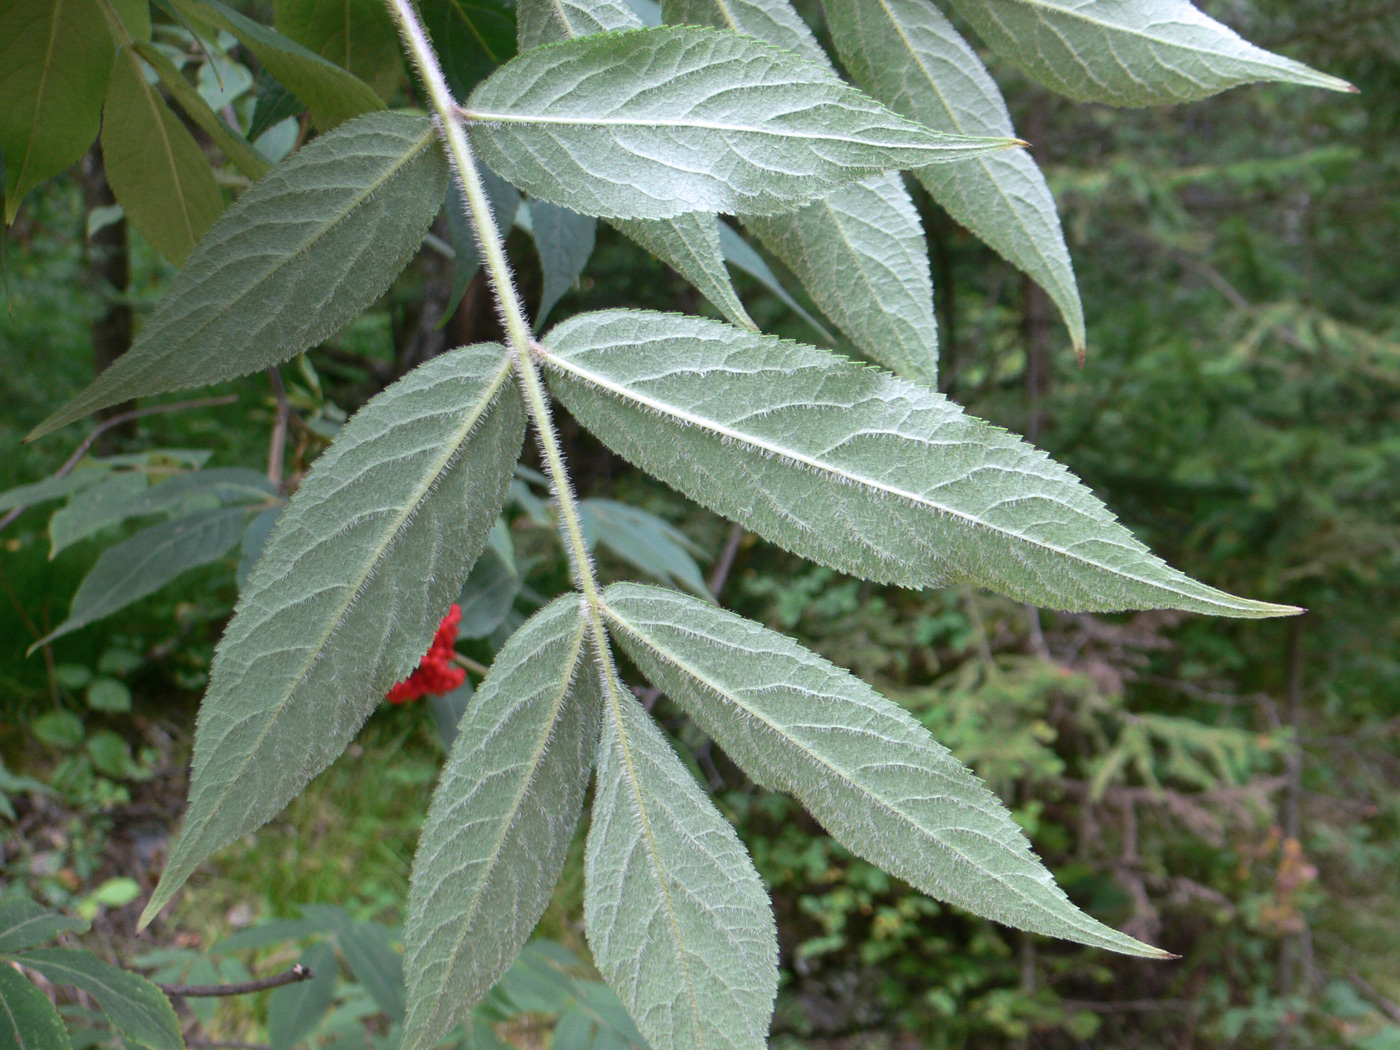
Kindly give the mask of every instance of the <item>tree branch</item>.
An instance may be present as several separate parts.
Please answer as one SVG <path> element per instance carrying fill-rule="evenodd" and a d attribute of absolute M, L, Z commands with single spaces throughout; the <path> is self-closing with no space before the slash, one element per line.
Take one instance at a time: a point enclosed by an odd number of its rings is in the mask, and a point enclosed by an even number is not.
<path fill-rule="evenodd" d="M 202 986 L 156 984 L 160 990 L 169 996 L 194 997 L 226 997 L 250 994 L 311 979 L 316 975 L 310 968 L 298 963 L 286 971 L 272 976 L 247 982 Z"/>

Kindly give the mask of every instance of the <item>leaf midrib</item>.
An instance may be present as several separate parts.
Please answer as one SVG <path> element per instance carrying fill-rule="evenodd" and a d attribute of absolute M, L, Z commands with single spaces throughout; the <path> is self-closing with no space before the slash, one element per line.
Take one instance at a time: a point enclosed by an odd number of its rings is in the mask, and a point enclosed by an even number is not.
<path fill-rule="evenodd" d="M 12 180 L 12 185 L 17 188 L 21 187 L 34 156 L 35 150 L 34 146 L 40 123 L 40 115 L 43 111 L 46 90 L 54 74 L 53 68 L 58 36 L 58 25 L 64 5 L 73 0 L 56 0 L 52 7 L 52 14 L 50 19 L 47 46 L 41 68 L 41 73 L 34 97 L 33 118 L 30 125 L 30 133 L 27 139 L 22 161 Z"/>
<path fill-rule="evenodd" d="M 448 956 L 454 963 L 471 930 L 471 926 L 485 897 L 483 889 L 502 850 L 525 798 L 537 779 L 541 761 L 555 735 L 558 724 L 558 715 L 570 693 L 575 671 L 583 651 L 583 643 L 588 624 L 587 620 L 579 613 L 573 641 L 573 651 L 556 696 L 550 706 L 551 714 L 546 732 L 542 734 L 530 757 L 529 766 L 530 772 L 509 807 L 509 820 L 501 822 L 502 832 L 498 835 L 483 869 L 484 874 L 478 881 L 478 891 L 469 911 L 461 918 L 458 935 Z M 453 966 L 449 966 L 437 986 L 438 995 L 446 986 Z"/>
<path fill-rule="evenodd" d="M 1006 539 L 1061 556 L 1083 565 L 1169 593 L 1227 608 L 1237 608 L 1209 595 L 1193 594 L 1121 569 L 1104 565 L 1077 553 L 1045 541 L 1029 538 L 937 502 L 924 495 L 907 491 L 847 470 L 841 470 L 804 452 L 784 447 L 682 409 L 670 403 L 647 396 L 588 370 L 540 345 L 537 351 L 546 363 L 625 402 L 630 401 L 664 416 L 668 416 L 759 452 L 787 458 L 823 474 L 831 475 L 872 492 L 894 497 L 993 533 Z M 1242 603 L 1240 607 L 1253 608 L 1262 603 Z"/>
<path fill-rule="evenodd" d="M 653 651 L 658 658 L 669 662 L 720 698 L 764 725 L 779 738 L 789 741 L 794 749 L 819 767 L 829 770 L 854 793 L 858 794 L 900 821 L 911 826 L 966 862 L 970 866 L 997 882 L 1019 899 L 1042 912 L 1045 908 L 1030 898 L 999 874 L 971 858 L 962 850 L 944 840 L 935 830 L 924 827 L 893 804 L 866 788 L 846 769 L 800 745 L 788 732 L 757 709 L 745 703 L 729 689 L 723 687 L 635 625 L 625 619 L 609 606 L 604 606 L 605 615 L 622 630 Z M 1084 929 L 1081 923 L 1075 921 L 1076 928 Z M 985 832 L 973 832 L 991 839 Z M 1091 925 L 1085 932 L 1096 932 Z M 1099 940 L 1108 939 L 1098 932 Z M 974 807 L 981 812 L 987 812 L 981 807 Z"/>
<path fill-rule="evenodd" d="M 660 854 L 641 788 L 621 710 L 620 686 L 610 667 L 600 660 L 599 664 L 603 687 L 618 736 L 618 748 L 622 756 L 630 790 L 641 827 L 643 840 L 661 898 L 665 906 L 667 920 L 676 947 L 678 963 L 684 976 L 686 996 L 690 1007 L 691 1021 L 699 1050 L 707 1045 L 688 955 L 683 948 L 685 943 L 669 886 L 664 877 L 665 869 L 660 860 Z M 597 644 L 601 647 L 606 644 L 600 626 Z"/>
<path fill-rule="evenodd" d="M 137 78 L 139 96 L 149 110 L 169 172 L 179 212 L 180 221 L 184 228 L 191 250 L 198 243 L 199 237 L 195 230 L 189 207 L 183 188 L 183 181 L 176 161 L 168 127 L 165 122 L 158 99 L 147 80 L 141 67 L 139 56 L 132 45 L 127 45 L 123 50 L 123 56 L 132 66 L 132 74 Z"/>
<path fill-rule="evenodd" d="M 920 133 L 948 139 L 948 143 L 937 144 L 902 141 L 883 142 L 824 131 L 814 132 L 721 122 L 708 120 L 675 118 L 662 120 L 606 117 L 576 117 L 563 115 L 494 113 L 462 107 L 459 114 L 470 124 L 509 124 L 543 127 L 558 126 L 640 128 L 660 130 L 677 130 L 696 129 L 750 135 L 781 140 L 803 139 L 850 144 L 864 148 L 872 147 L 905 150 L 986 150 L 988 142 L 1005 142 L 1009 147 L 1015 141 L 1010 139 L 975 139 L 971 142 L 959 143 L 956 137 L 921 126 L 895 115 L 902 122 L 909 123 Z M 876 169 L 883 169 L 883 162 L 867 165 Z"/>
<path fill-rule="evenodd" d="M 508 354 L 503 356 L 497 375 L 485 386 L 476 405 L 457 429 L 455 440 L 443 444 L 444 454 L 439 457 L 436 468 L 430 473 L 425 471 L 413 499 L 405 502 L 395 520 L 396 524 L 372 560 L 368 559 L 352 588 L 348 588 L 340 609 L 327 628 L 323 631 L 296 679 L 279 700 L 275 710 L 267 717 L 246 758 L 239 764 L 235 774 L 225 779 L 225 788 L 216 796 L 213 811 L 217 812 L 232 793 L 235 782 L 245 774 L 252 760 L 251 755 L 259 749 L 285 713 L 293 695 L 322 654 L 328 641 L 342 625 L 345 618 L 368 579 L 428 494 L 432 493 L 443 472 L 456 458 L 464 441 L 469 437 L 485 414 L 497 402 L 497 394 L 513 371 L 513 363 Z"/>

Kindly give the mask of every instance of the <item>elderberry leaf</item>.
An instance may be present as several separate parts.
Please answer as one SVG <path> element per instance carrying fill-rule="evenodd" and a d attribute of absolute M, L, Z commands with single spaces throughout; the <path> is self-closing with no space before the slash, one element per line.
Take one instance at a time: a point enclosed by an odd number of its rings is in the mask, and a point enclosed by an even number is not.
<path fill-rule="evenodd" d="M 695 27 L 660 27 L 584 37 L 528 51 L 514 58 L 474 91 L 464 111 L 472 139 L 488 165 L 530 194 L 586 214 L 620 218 L 665 218 L 695 211 L 770 213 L 793 209 L 842 185 L 893 168 L 957 160 L 1014 145 L 1016 140 L 951 137 L 904 120 L 838 79 L 832 71 L 747 37 Z"/>
<path fill-rule="evenodd" d="M 848 849 L 932 896 L 1014 927 L 1134 955 L 1160 958 L 1166 954 L 1103 925 L 1078 909 L 1054 882 L 1006 808 L 978 779 L 909 715 L 854 676 L 778 633 L 687 595 L 640 584 L 614 584 L 604 594 L 610 631 L 648 679 L 676 702 L 758 783 L 793 795 Z"/>
<path fill-rule="evenodd" d="M 760 1050 L 765 1046 L 778 981 L 776 932 L 766 893 L 741 841 L 677 755 L 654 721 L 610 673 L 604 681 L 604 712 L 591 824 L 586 844 L 584 909 L 587 936 L 597 966 L 655 1050 Z"/>
<path fill-rule="evenodd" d="M 219 644 L 196 728 L 189 807 L 160 883 L 141 918 L 148 923 L 207 855 L 266 822 L 339 755 L 377 703 L 416 667 L 486 541 L 506 495 L 524 437 L 524 410 L 507 353 L 498 344 L 479 344 L 434 358 L 376 396 L 347 423 L 334 445 L 318 460 L 279 518 Z"/>
<path fill-rule="evenodd" d="M 129 350 L 74 399 L 36 427 L 27 440 L 47 434 L 94 411 L 136 397 L 222 381 L 280 363 L 337 332 L 380 296 L 417 251 L 428 227 L 441 207 L 447 183 L 446 162 L 428 118 L 405 113 L 375 113 L 345 123 L 299 150 L 252 187 L 209 229 Z"/>
<path fill-rule="evenodd" d="M 918 214 L 898 174 L 888 173 L 841 188 L 790 214 L 742 217 L 746 227 L 793 272 L 816 304 L 865 354 L 899 374 L 935 387 L 937 380 L 938 344 L 928 252 Z M 665 0 L 667 21 L 730 28 L 828 67 L 831 62 L 789 0 Z M 961 171 L 965 164 L 935 165 Z"/>
<path fill-rule="evenodd" d="M 4 158 L 4 184 L 0 189 L 4 202 L 4 222 L 9 226 L 28 192 L 79 159 L 98 134 L 102 105 L 115 52 L 99 0 L 9 0 L 0 11 L 0 133 L 0 153 Z"/>
<path fill-rule="evenodd" d="M 5 963 L 0 963 L 0 1050 L 69 1050 L 71 1043 L 62 1019 L 49 999 L 17 970 Z"/>
<path fill-rule="evenodd" d="M 941 131 L 977 135 L 1015 135 L 1011 120 L 999 89 L 977 55 L 946 18 L 926 0 L 826 0 L 827 23 L 846 69 L 857 84 L 900 114 Z M 978 157 L 965 164 L 930 166 L 912 172 L 948 214 L 1043 287 L 1060 310 L 1076 351 L 1087 343 L 1083 310 L 1053 195 L 1029 151 L 1012 150 Z"/>
<path fill-rule="evenodd" d="M 615 310 L 576 316 L 547 333 L 540 353 L 554 390 L 576 418 L 616 452 L 706 506 L 798 554 L 844 572 L 912 588 L 964 581 L 1047 607 L 1086 611 L 1165 607 L 1232 616 L 1257 617 L 1291 614 L 1294 608 L 1236 598 L 1190 579 L 1149 553 L 1067 469 L 1015 436 L 968 415 L 940 394 L 816 348 L 741 331 L 716 321 L 641 311 Z"/>
<path fill-rule="evenodd" d="M 567 594 L 536 613 L 506 643 L 459 724 L 455 742 L 433 798 L 414 864 L 406 925 L 408 1003 L 405 1050 L 431 1047 L 457 1023 L 462 1021 L 508 969 L 548 905 L 577 826 L 597 744 L 600 697 L 598 671 L 579 594 Z"/>
<path fill-rule="evenodd" d="M 1340 91 L 1355 91 L 1349 83 L 1249 44 L 1226 26 L 1205 15 L 1186 0 L 953 0 L 954 5 L 994 51 L 1046 86 L 1073 99 L 1125 106 L 1145 106 L 1197 100 L 1238 85 L 1262 81 L 1285 82 Z"/>
<path fill-rule="evenodd" d="M 75 949 L 51 948 L 31 950 L 19 957 L 22 965 L 39 973 L 54 983 L 74 986 L 92 995 L 106 1016 L 128 1042 L 153 1050 L 185 1050 L 181 1028 L 168 997 L 149 980 L 100 960 L 90 952 Z"/>
<path fill-rule="evenodd" d="M 609 224 L 692 283 L 730 322 L 757 331 L 735 291 L 724 261 L 719 220 L 713 212 L 691 212 L 666 219 L 612 219 Z M 553 0 L 523 4 L 517 13 L 520 50 L 609 30 L 641 28 L 644 22 L 621 0 Z"/>

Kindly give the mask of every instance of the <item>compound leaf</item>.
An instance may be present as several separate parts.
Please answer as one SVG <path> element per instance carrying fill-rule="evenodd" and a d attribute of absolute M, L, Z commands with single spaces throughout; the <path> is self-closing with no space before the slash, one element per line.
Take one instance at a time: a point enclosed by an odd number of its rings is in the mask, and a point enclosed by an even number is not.
<path fill-rule="evenodd" d="M 951 137 L 906 121 L 839 80 L 832 71 L 744 36 L 695 27 L 662 27 L 583 37 L 522 53 L 474 91 L 466 109 L 472 139 L 490 167 L 530 194 L 586 214 L 622 218 L 665 218 L 695 211 L 767 213 L 789 210 L 843 185 L 886 169 L 955 160 L 1016 144 L 1012 140 Z"/>
<path fill-rule="evenodd" d="M 142 917 L 143 924 L 151 919 L 207 855 L 269 820 L 313 777 L 337 757 L 377 703 L 417 665 L 486 540 L 505 496 L 523 442 L 524 412 L 504 347 L 483 343 L 434 358 L 373 398 L 342 430 L 336 443 L 320 458 L 287 506 L 254 569 L 216 653 L 196 732 L 189 809 L 160 883 Z"/>
<path fill-rule="evenodd" d="M 113 67 L 103 115 L 102 156 L 107 180 L 131 223 L 166 258 L 181 265 L 225 208 L 222 196 L 203 150 L 146 78 L 141 59 L 132 45 L 122 48 Z"/>
<path fill-rule="evenodd" d="M 585 860 L 585 917 L 587 936 L 598 967 L 655 1050 L 758 1050 L 765 1047 L 778 976 L 776 934 L 767 896 L 740 840 L 638 702 L 609 674 L 605 682 L 603 726 Z"/>
<path fill-rule="evenodd" d="M 5 224 L 12 222 L 26 193 L 82 156 L 98 134 L 102 105 L 115 52 L 98 0 L 9 0 L 0 11 L 0 128 L 0 151 L 5 161 Z"/>
<path fill-rule="evenodd" d="M 406 930 L 409 1013 L 405 1045 L 410 1050 L 436 1045 L 444 1033 L 464 1019 L 507 970 L 548 905 L 577 826 L 598 739 L 600 698 L 598 673 L 579 594 L 566 594 L 535 614 L 505 644 L 459 725 L 456 739 L 433 799 L 414 865 Z"/>
<path fill-rule="evenodd" d="M 1347 82 L 1249 44 L 1227 27 L 1204 14 L 1186 0 L 953 0 L 954 6 L 997 53 L 1046 86 L 1071 98 L 1127 106 L 1147 106 L 1200 99 L 1243 83 L 1278 81 L 1342 91 L 1355 91 Z"/>
<path fill-rule="evenodd" d="M 858 85 L 900 114 L 938 130 L 969 135 L 1015 135 L 1001 92 L 974 51 L 935 6 L 925 0 L 827 0 L 827 23 L 846 69 Z M 1082 305 L 1052 193 L 1032 156 L 1025 150 L 1008 150 L 971 159 L 967 164 L 930 166 L 912 172 L 950 215 L 1043 287 L 1060 310 L 1076 350 L 1084 348 L 1086 337 Z"/>
<path fill-rule="evenodd" d="M 542 355 L 554 388 L 573 414 L 615 451 L 699 502 L 798 554 L 845 572 L 912 588 L 966 581 L 1044 606 L 1084 611 L 1166 607 L 1245 617 L 1283 615 L 1295 609 L 1239 599 L 1192 580 L 1150 554 L 1069 471 L 1013 435 L 967 415 L 940 394 L 814 348 L 737 330 L 720 322 L 641 311 L 607 311 L 575 317 L 547 334 Z"/>
<path fill-rule="evenodd" d="M 352 120 L 313 141 L 248 190 L 208 232 L 142 330 L 134 345 L 75 399 L 49 417 L 28 436 L 31 440 L 106 406 L 136 397 L 225 380 L 280 363 L 335 333 L 373 303 L 411 259 L 442 203 L 447 183 L 446 162 L 427 118 L 403 113 L 379 113 Z"/>
<path fill-rule="evenodd" d="M 1008 810 L 979 780 L 906 713 L 855 677 L 779 633 L 686 595 L 639 584 L 614 584 L 604 596 L 611 631 L 642 672 L 685 710 L 759 784 L 794 795 L 844 846 L 932 896 L 1018 928 L 1130 954 L 1155 957 L 1166 955 L 1091 919 L 1067 898 L 1035 855 Z"/>
<path fill-rule="evenodd" d="M 32 950 L 19 957 L 21 964 L 40 973 L 51 981 L 76 987 L 94 996 L 103 1012 L 127 1041 L 154 1050 L 185 1050 L 179 1023 L 167 996 L 148 979 L 101 961 L 89 951 L 57 948 Z"/>

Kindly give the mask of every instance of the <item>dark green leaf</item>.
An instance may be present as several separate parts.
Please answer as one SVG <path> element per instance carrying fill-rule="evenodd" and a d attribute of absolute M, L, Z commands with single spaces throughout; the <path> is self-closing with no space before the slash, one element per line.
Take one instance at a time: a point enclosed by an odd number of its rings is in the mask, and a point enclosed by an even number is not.
<path fill-rule="evenodd" d="M 69 949 L 37 949 L 20 956 L 21 965 L 38 971 L 54 983 L 72 985 L 94 996 L 103 1012 L 126 1040 L 152 1050 L 185 1050 L 179 1023 L 168 998 L 156 986 L 146 979 L 102 961 L 89 952 Z"/>
<path fill-rule="evenodd" d="M 98 484 L 83 489 L 74 494 L 64 506 L 54 513 L 49 522 L 51 559 L 68 547 L 124 520 L 126 507 L 148 489 L 148 474 L 142 471 L 112 473 Z"/>
<path fill-rule="evenodd" d="M 100 466 L 82 467 L 66 475 L 46 478 L 38 482 L 15 487 L 0 493 L 0 512 L 24 506 L 32 506 L 68 497 L 107 479 L 110 473 L 108 467 Z"/>
<path fill-rule="evenodd" d="M 236 572 L 236 581 L 240 592 L 244 589 L 260 556 L 268 538 L 280 517 L 283 507 L 279 506 L 262 510 L 249 521 L 245 529 L 240 546 L 241 553 Z"/>
<path fill-rule="evenodd" d="M 32 723 L 31 730 L 35 738 L 41 742 L 54 747 L 67 749 L 76 748 L 82 744 L 84 737 L 83 723 L 78 716 L 67 710 L 55 710 L 43 714 Z"/>
<path fill-rule="evenodd" d="M 397 33 L 385 5 L 377 0 L 273 0 L 274 25 L 279 32 L 357 77 L 387 101 L 397 89 L 403 73 L 403 63 Z"/>
<path fill-rule="evenodd" d="M 92 682 L 86 693 L 87 706 L 93 710 L 121 713 L 130 711 L 132 702 L 131 692 L 121 681 L 108 677 L 99 677 Z"/>
<path fill-rule="evenodd" d="M 0 1050 L 69 1050 L 71 1044 L 62 1020 L 45 995 L 6 962 L 0 962 Z"/>
<path fill-rule="evenodd" d="M 448 188 L 445 206 L 451 240 L 456 255 L 454 281 L 443 323 L 447 321 L 461 299 L 469 283 L 480 267 L 475 234 L 460 190 L 454 181 Z M 496 227 L 503 237 L 508 234 L 520 205 L 520 192 L 485 166 L 478 163 L 478 171 L 484 185 Z"/>
<path fill-rule="evenodd" d="M 337 942 L 352 973 L 393 1022 L 402 1022 L 405 1015 L 405 993 L 403 959 L 390 945 L 388 931 L 378 924 L 370 922 L 348 922 L 337 931 Z"/>
<path fill-rule="evenodd" d="M 420 8 L 424 24 L 430 34 L 452 93 L 458 99 L 465 99 L 477 85 L 516 54 L 516 16 L 512 9 L 496 0 L 421 0 Z"/>
<path fill-rule="evenodd" d="M 531 201 L 529 211 L 532 234 L 541 266 L 543 282 L 535 323 L 537 329 L 543 325 L 553 307 L 564 294 L 572 289 L 585 268 L 594 248 L 597 220 L 540 200 Z"/>
<path fill-rule="evenodd" d="M 305 110 L 305 104 L 265 69 L 259 72 L 256 82 L 256 102 L 253 116 L 248 132 L 248 139 L 255 141 L 270 128 L 284 120 L 298 115 Z"/>
<path fill-rule="evenodd" d="M 357 116 L 385 108 L 384 104 L 374 90 L 354 75 L 283 35 L 240 13 L 218 0 L 176 0 L 177 6 L 230 32 L 254 53 L 270 74 L 296 94 L 313 111 L 318 125 L 325 129 Z"/>
<path fill-rule="evenodd" d="M 450 752 L 458 733 L 458 727 L 462 717 L 473 699 L 475 692 L 469 679 L 457 689 L 447 694 L 428 696 L 430 711 L 444 749 Z"/>
<path fill-rule="evenodd" d="M 31 901 L 19 899 L 0 901 L 0 952 L 13 952 L 39 945 L 54 939 L 61 933 L 86 930 L 90 924 L 84 921 L 56 914 Z M 6 786 L 0 782 L 0 789 Z"/>
<path fill-rule="evenodd" d="M 690 539 L 665 520 L 638 508 L 609 500 L 591 499 L 580 502 L 580 515 L 588 519 L 586 527 L 603 547 L 642 572 L 662 582 L 680 584 L 704 598 L 710 598 L 710 592 L 694 557 L 701 551 Z"/>
<path fill-rule="evenodd" d="M 161 50 L 153 44 L 143 42 L 136 45 L 135 50 L 153 68 L 186 115 L 209 135 L 228 159 L 254 181 L 266 174 L 272 166 L 241 134 L 229 127 Z"/>
<path fill-rule="evenodd" d="M 115 51 L 98 0 L 9 0 L 0 10 L 0 151 L 5 157 L 5 224 L 11 223 L 28 192 L 82 156 L 98 134 L 102 104 Z"/>
<path fill-rule="evenodd" d="M 498 532 L 505 532 L 505 541 L 509 544 L 509 532 L 499 524 L 493 528 L 493 544 L 485 550 L 465 582 L 458 603 L 462 613 L 458 634 L 466 638 L 481 638 L 491 635 L 506 618 L 520 589 L 520 580 L 511 562 L 498 551 L 495 541 Z"/>

